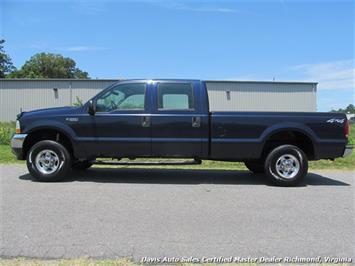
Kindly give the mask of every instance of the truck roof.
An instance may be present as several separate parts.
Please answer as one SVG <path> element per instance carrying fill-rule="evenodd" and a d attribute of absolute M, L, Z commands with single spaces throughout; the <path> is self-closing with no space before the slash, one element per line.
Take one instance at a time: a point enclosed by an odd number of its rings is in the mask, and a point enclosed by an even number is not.
<path fill-rule="evenodd" d="M 306 81 L 265 81 L 259 80 L 261 81 L 251 80 L 210 80 L 188 79 L 158 79 L 160 78 L 154 79 L 79 79 L 55 78 L 51 79 L 43 78 L 34 79 L 26 78 L 16 78 L 12 79 L 0 79 L 0 81 L 4 81 L 8 82 L 15 81 L 75 81 L 90 81 L 102 81 L 121 82 L 123 81 L 128 82 L 147 81 L 151 80 L 156 81 L 161 81 L 182 82 L 186 81 L 191 82 L 198 82 L 200 81 L 218 83 L 258 83 L 262 84 L 269 83 L 274 84 L 272 83 L 279 84 L 314 84 L 314 85 L 318 84 L 318 82 Z"/>
<path fill-rule="evenodd" d="M 314 85 L 318 84 L 318 82 L 304 81 L 266 81 L 240 80 L 204 80 L 205 82 L 224 83 L 255 83 L 266 84 L 264 83 L 270 84 L 274 84 L 272 83 L 279 84 L 310 84 Z"/>
<path fill-rule="evenodd" d="M 124 80 L 124 79 L 119 82 L 125 82 L 129 83 L 130 82 L 147 81 L 151 80 L 152 81 L 157 81 L 178 82 L 199 82 L 201 81 L 209 83 L 239 83 L 268 84 L 304 84 L 315 85 L 319 84 L 317 82 L 301 81 L 261 81 L 241 80 L 208 80 L 188 79 L 130 79 Z"/>

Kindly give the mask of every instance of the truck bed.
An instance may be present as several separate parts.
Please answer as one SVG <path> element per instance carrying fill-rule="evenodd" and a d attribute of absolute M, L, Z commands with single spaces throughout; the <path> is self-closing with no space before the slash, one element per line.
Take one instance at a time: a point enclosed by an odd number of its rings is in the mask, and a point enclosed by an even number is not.
<path fill-rule="evenodd" d="M 347 140 L 344 135 L 344 127 L 346 122 L 346 118 L 345 114 L 334 113 L 308 112 L 210 112 L 210 154 L 211 158 L 240 160 L 248 158 L 259 158 L 265 148 L 264 145 L 267 141 L 271 142 L 282 142 L 293 138 L 307 149 L 310 143 L 309 153 L 313 153 L 312 159 L 322 159 L 333 158 L 341 156 L 344 150 Z"/>

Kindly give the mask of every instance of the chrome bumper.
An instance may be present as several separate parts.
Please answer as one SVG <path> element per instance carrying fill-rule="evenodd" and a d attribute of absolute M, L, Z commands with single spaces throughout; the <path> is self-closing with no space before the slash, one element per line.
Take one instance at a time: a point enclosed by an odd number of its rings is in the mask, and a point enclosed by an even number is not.
<path fill-rule="evenodd" d="M 22 149 L 24 141 L 27 136 L 27 134 L 14 134 L 11 140 L 11 145 L 12 149 Z"/>
<path fill-rule="evenodd" d="M 354 146 L 346 146 L 344 152 L 343 151 L 343 156 L 341 157 L 345 157 L 348 156 L 352 153 L 353 147 Z"/>

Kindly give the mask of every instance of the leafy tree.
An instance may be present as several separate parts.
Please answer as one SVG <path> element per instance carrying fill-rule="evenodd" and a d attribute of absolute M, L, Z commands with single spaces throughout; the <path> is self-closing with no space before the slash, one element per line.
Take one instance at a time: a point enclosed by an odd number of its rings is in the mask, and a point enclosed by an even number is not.
<path fill-rule="evenodd" d="M 5 78 L 7 74 L 17 69 L 13 66 L 13 65 L 12 61 L 9 55 L 8 56 L 4 50 L 4 45 L 5 41 L 4 39 L 0 39 L 0 78 Z"/>
<path fill-rule="evenodd" d="M 331 110 L 331 112 L 344 113 L 346 113 L 355 114 L 355 106 L 352 104 L 350 104 L 344 109 L 341 108 L 337 110 Z"/>
<path fill-rule="evenodd" d="M 15 78 L 78 78 L 76 79 L 85 78 L 89 78 L 88 73 L 77 68 L 74 60 L 70 58 L 64 57 L 60 54 L 44 53 L 38 53 L 33 56 L 18 70 L 11 73 L 8 77 Z"/>

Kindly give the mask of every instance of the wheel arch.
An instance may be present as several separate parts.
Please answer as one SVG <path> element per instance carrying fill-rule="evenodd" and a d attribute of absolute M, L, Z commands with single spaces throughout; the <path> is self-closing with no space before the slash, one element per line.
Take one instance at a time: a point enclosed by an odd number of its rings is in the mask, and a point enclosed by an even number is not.
<path fill-rule="evenodd" d="M 262 138 L 262 156 L 265 156 L 269 151 L 277 146 L 285 144 L 289 144 L 294 145 L 301 149 L 307 155 L 308 159 L 313 159 L 317 158 L 316 139 L 314 132 L 308 127 L 303 124 L 293 123 L 286 123 L 277 125 L 265 131 Z"/>
<path fill-rule="evenodd" d="M 27 131 L 27 135 L 23 145 L 23 155 L 25 159 L 28 152 L 35 143 L 42 140 L 53 140 L 57 141 L 67 148 L 69 153 L 73 156 L 75 151 L 74 150 L 74 145 L 72 139 L 72 135 L 67 131 L 61 127 L 44 125 L 33 127 Z"/>

